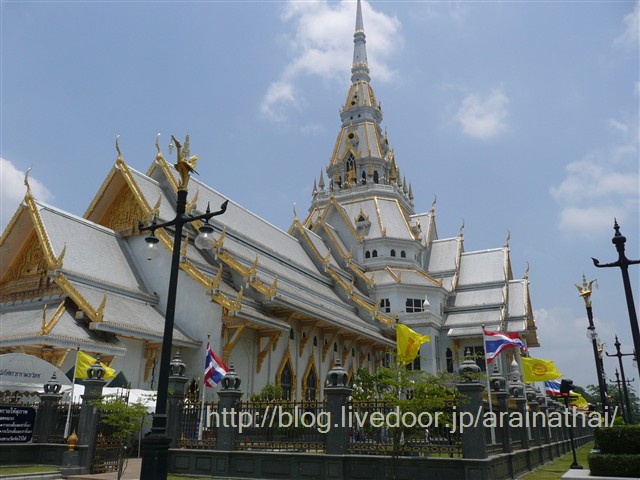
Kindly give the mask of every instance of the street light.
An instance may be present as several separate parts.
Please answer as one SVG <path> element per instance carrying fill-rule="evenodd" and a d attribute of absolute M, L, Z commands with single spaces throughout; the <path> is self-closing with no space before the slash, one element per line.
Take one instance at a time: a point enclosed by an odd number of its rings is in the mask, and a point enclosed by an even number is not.
<path fill-rule="evenodd" d="M 621 353 L 620 348 L 621 344 L 616 334 L 614 346 L 616 347 L 616 354 L 609 354 L 605 352 L 607 356 L 612 357 L 617 357 L 619 365 L 624 395 L 624 401 L 626 409 L 627 415 L 626 421 L 630 424 L 633 423 L 632 413 L 627 386 L 627 382 L 625 378 L 624 368 L 622 360 L 622 356 L 627 356 L 636 355 L 633 353 L 627 354 Z M 616 369 L 616 377 L 619 375 Z M 620 387 L 620 384 L 617 385 Z"/>
<path fill-rule="evenodd" d="M 565 407 L 568 411 L 569 407 L 569 402 L 574 386 L 572 379 L 562 379 L 560 387 L 560 394 L 564 401 Z M 570 424 L 568 427 L 570 438 L 570 442 L 572 450 L 573 456 L 573 462 L 570 467 L 570 469 L 583 469 L 583 467 L 579 464 L 577 459 L 576 450 L 572 426 Z"/>
<path fill-rule="evenodd" d="M 604 376 L 604 371 L 599 344 L 599 338 L 593 321 L 592 306 L 590 300 L 590 296 L 592 292 L 592 285 L 595 280 L 587 282 L 584 273 L 582 286 L 576 284 L 579 294 L 583 299 L 585 303 L 589 325 L 587 329 L 587 337 L 591 340 L 592 344 L 598 380 L 599 389 L 602 407 L 602 415 L 608 417 L 608 412 L 609 404 L 606 383 Z"/>
<path fill-rule="evenodd" d="M 182 178 L 177 191 L 176 215 L 173 220 L 158 224 L 155 219 L 146 228 L 140 221 L 139 226 L 140 232 L 149 231 L 150 235 L 146 237 L 145 257 L 149 260 L 157 257 L 159 241 L 154 232 L 159 228 L 174 227 L 174 239 L 170 272 L 158 384 L 156 408 L 153 418 L 151 431 L 141 442 L 142 459 L 141 480 L 162 480 L 167 478 L 168 451 L 170 442 L 167 432 L 167 402 L 177 287 L 183 226 L 192 222 L 204 220 L 205 222 L 200 229 L 200 239 L 196 239 L 196 246 L 211 247 L 213 230 L 208 221 L 213 217 L 225 213 L 228 200 L 223 203 L 219 211 L 210 212 L 208 205 L 206 213 L 199 215 L 186 215 L 187 187 L 190 173 L 195 172 L 194 167 L 198 156 L 189 157 L 188 135 L 184 147 L 172 136 L 177 152 L 177 162 L 174 166 Z"/>
<path fill-rule="evenodd" d="M 632 333 L 635 352 L 640 352 L 640 329 L 638 325 L 638 321 L 634 303 L 628 271 L 628 265 L 639 264 L 640 260 L 629 260 L 625 254 L 625 249 L 626 237 L 620 233 L 620 228 L 615 218 L 614 220 L 614 227 L 615 233 L 612 242 L 614 244 L 619 256 L 616 262 L 601 265 L 598 259 L 592 257 L 592 261 L 597 268 L 616 267 L 620 267 L 622 276 Z"/>

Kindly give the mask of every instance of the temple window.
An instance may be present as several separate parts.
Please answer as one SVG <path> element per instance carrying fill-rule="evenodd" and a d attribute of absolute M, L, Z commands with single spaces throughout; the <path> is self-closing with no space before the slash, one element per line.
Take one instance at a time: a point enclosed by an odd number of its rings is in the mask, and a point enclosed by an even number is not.
<path fill-rule="evenodd" d="M 389 313 L 391 312 L 390 301 L 388 298 L 382 298 L 384 299 L 380 299 L 380 308 L 381 312 L 385 313 Z"/>
<path fill-rule="evenodd" d="M 395 257 L 396 256 L 396 252 L 393 248 L 390 252 L 390 256 L 393 257 Z"/>
<path fill-rule="evenodd" d="M 406 313 L 416 313 L 424 311 L 423 301 L 420 299 L 407 298 L 406 303 Z"/>

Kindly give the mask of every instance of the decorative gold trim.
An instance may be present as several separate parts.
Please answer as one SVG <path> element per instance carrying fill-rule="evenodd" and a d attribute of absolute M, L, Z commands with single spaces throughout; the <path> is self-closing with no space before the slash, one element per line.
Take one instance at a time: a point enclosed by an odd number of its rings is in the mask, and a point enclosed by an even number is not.
<path fill-rule="evenodd" d="M 65 312 L 64 301 L 59 305 L 49 321 L 46 321 L 46 311 L 47 305 L 44 306 L 43 310 L 42 327 L 40 331 L 40 335 L 49 335 L 51 331 L 55 326 L 62 315 Z"/>
<path fill-rule="evenodd" d="M 319 323 L 320 322 L 314 321 L 310 322 L 302 322 L 300 332 L 301 336 L 299 344 L 299 357 L 302 357 L 305 347 L 309 340 L 317 330 Z"/>
<path fill-rule="evenodd" d="M 228 363 L 231 352 L 239 340 L 246 327 L 245 325 L 235 325 L 229 324 L 229 317 L 223 314 L 222 320 L 223 324 L 222 329 L 222 336 L 223 344 L 222 348 L 223 358 L 223 362 Z"/>
<path fill-rule="evenodd" d="M 152 344 L 148 342 L 145 342 L 143 353 L 143 357 L 146 359 L 144 373 L 144 381 L 148 381 L 149 377 L 153 364 L 161 350 L 160 345 L 156 344 Z"/>
<path fill-rule="evenodd" d="M 106 302 L 106 292 L 100 306 L 96 311 L 93 307 L 73 285 L 69 281 L 64 274 L 60 273 L 53 277 L 53 280 L 91 320 L 93 322 L 101 322 L 103 319 L 104 306 Z"/>
<path fill-rule="evenodd" d="M 330 337 L 329 341 L 322 346 L 322 362 L 324 362 L 326 358 L 326 354 L 327 354 L 329 350 L 335 342 L 338 334 L 339 333 L 339 329 L 335 328 L 337 329 L 324 329 L 323 333 L 326 332 L 331 333 L 331 337 Z M 326 338 L 323 338 L 323 343 L 325 339 Z"/>
<path fill-rule="evenodd" d="M 63 251 L 57 259 L 54 252 L 45 227 L 34 198 L 31 193 L 29 187 L 24 198 L 25 203 L 27 207 L 46 260 L 48 268 L 51 270 L 56 270 L 62 268 L 62 262 L 66 248 L 63 248 Z"/>
<path fill-rule="evenodd" d="M 275 351 L 278 342 L 282 334 L 282 332 L 278 330 L 272 330 L 266 329 L 264 330 L 260 330 L 256 335 L 258 351 L 256 366 L 256 373 L 260 373 L 263 362 L 270 350 Z M 268 340 L 264 344 L 263 340 Z"/>

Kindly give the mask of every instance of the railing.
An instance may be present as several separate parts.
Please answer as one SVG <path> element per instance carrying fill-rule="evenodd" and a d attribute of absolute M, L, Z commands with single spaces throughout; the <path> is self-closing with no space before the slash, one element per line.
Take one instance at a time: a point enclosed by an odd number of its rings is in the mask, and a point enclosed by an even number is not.
<path fill-rule="evenodd" d="M 206 402 L 203 410 L 201 402 L 184 402 L 180 407 L 180 421 L 177 434 L 179 448 L 213 449 L 216 444 L 216 436 L 217 426 L 210 421 L 218 416 L 218 403 Z"/>
<path fill-rule="evenodd" d="M 436 425 L 435 417 L 428 427 L 422 427 L 417 423 L 413 426 L 414 415 L 403 416 L 403 412 L 396 407 L 380 401 L 354 401 L 350 406 L 349 418 L 347 422 L 350 428 L 349 441 L 349 452 L 355 454 L 421 456 L 437 456 L 460 457 L 462 453 L 461 437 L 459 433 L 450 431 L 453 429 L 447 424 L 444 415 L 439 418 Z M 398 411 L 401 418 L 397 420 L 402 427 L 394 427 Z M 429 425 L 428 416 L 421 419 L 423 425 Z M 384 422 L 372 421 L 380 417 L 385 418 Z"/>
<path fill-rule="evenodd" d="M 81 406 L 82 406 L 81 402 L 71 404 L 71 408 L 69 411 L 69 404 L 60 403 L 56 407 L 56 423 L 48 439 L 49 443 L 66 443 L 66 440 L 64 436 L 68 414 L 70 422 L 69 434 L 77 430 L 79 421 Z"/>
<path fill-rule="evenodd" d="M 287 451 L 323 453 L 325 450 L 325 431 L 332 426 L 324 423 L 327 418 L 326 406 L 324 402 L 306 401 L 302 402 L 292 401 L 277 401 L 275 402 L 245 402 L 239 405 L 240 410 L 238 421 L 241 426 L 236 443 L 236 449 L 243 450 Z"/>

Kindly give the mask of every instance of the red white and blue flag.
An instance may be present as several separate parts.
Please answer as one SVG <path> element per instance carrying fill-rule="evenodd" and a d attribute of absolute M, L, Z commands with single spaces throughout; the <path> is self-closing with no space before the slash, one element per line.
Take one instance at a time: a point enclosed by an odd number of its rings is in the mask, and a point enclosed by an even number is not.
<path fill-rule="evenodd" d="M 560 396 L 560 382 L 553 380 L 549 381 L 545 381 L 545 390 L 547 395 L 554 396 Z"/>
<path fill-rule="evenodd" d="M 501 353 L 508 348 L 519 347 L 526 350 L 526 347 L 520 338 L 517 332 L 508 333 L 484 331 L 485 341 L 485 357 L 488 365 Z"/>
<path fill-rule="evenodd" d="M 208 342 L 207 349 L 204 377 L 204 383 L 206 387 L 213 387 L 217 385 L 228 372 L 228 368 L 217 356 L 213 351 Z"/>

